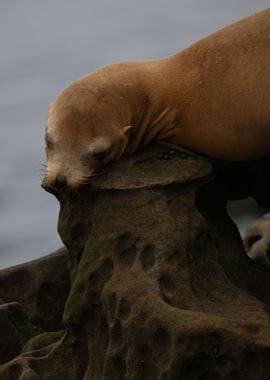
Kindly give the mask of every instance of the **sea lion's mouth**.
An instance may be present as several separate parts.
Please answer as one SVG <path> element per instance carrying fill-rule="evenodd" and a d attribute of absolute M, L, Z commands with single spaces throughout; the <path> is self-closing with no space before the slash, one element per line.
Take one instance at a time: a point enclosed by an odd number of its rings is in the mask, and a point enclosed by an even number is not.
<path fill-rule="evenodd" d="M 77 186 L 68 186 L 60 188 L 55 188 L 57 187 L 52 186 L 47 183 L 43 181 L 41 184 L 41 188 L 42 188 L 47 192 L 57 197 L 58 198 L 61 194 L 66 193 L 75 193 L 77 192 L 79 188 L 81 188 L 85 186 L 89 186 L 90 182 L 81 184 Z"/>
<path fill-rule="evenodd" d="M 80 188 L 91 185 L 91 184 L 95 179 L 96 177 L 101 175 L 102 172 L 97 172 L 92 174 L 87 177 L 86 176 L 82 176 L 82 178 L 77 179 L 73 182 L 64 175 L 56 175 L 56 177 L 52 179 L 47 177 L 48 176 L 44 176 L 41 186 L 43 189 L 49 193 L 53 194 L 54 196 L 59 197 L 60 194 L 77 192 Z"/>
<path fill-rule="evenodd" d="M 60 192 L 60 190 L 56 190 L 56 189 L 50 186 L 45 184 L 42 181 L 41 187 L 46 191 L 49 193 L 53 194 L 54 196 L 58 196 Z"/>

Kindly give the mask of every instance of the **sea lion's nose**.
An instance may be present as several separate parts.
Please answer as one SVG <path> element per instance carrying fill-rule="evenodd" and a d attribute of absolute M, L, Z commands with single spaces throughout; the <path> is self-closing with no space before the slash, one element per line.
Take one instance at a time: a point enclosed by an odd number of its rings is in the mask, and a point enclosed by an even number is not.
<path fill-rule="evenodd" d="M 67 177 L 63 175 L 57 175 L 54 181 L 54 182 L 53 186 L 57 189 L 62 189 L 66 188 L 67 184 Z"/>

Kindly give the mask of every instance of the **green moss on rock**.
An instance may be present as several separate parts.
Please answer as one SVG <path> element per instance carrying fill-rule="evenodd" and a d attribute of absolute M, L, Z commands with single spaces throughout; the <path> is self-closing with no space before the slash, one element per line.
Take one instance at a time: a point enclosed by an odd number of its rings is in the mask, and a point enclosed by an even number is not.
<path fill-rule="evenodd" d="M 62 331 L 54 332 L 48 332 L 40 334 L 34 337 L 27 342 L 24 346 L 22 350 L 23 353 L 41 349 L 54 343 L 60 339 L 64 334 L 64 333 L 63 329 Z"/>

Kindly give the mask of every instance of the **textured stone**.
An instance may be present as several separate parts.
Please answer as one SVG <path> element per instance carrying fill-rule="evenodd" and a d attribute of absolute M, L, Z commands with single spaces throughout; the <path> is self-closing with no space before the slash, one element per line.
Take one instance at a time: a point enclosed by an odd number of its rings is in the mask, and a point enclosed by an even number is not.
<path fill-rule="evenodd" d="M 14 302 L 10 303 L 4 304 L 0 306 L 0 325 L 1 329 L 0 342 L 0 364 L 4 363 L 12 359 L 20 353 L 24 343 L 38 333 L 38 329 L 34 328 L 30 322 L 25 312 L 22 307 L 19 303 Z"/>
<path fill-rule="evenodd" d="M 39 329 L 50 330 L 54 331 L 63 328 L 62 321 L 62 316 L 63 310 L 68 293 L 70 289 L 70 276 L 67 264 L 67 251 L 64 247 L 42 258 L 1 270 L 0 271 L 0 304 L 14 302 L 18 302 L 23 306 L 30 321 Z"/>
<path fill-rule="evenodd" d="M 55 331 L 63 329 L 62 317 L 64 307 L 70 288 L 70 276 L 67 264 L 67 250 L 63 248 L 51 254 L 37 260 L 5 269 L 0 271 L 0 329 L 1 333 L 0 340 L 0 363 L 4 363 L 20 354 L 23 347 L 29 339 L 46 331 Z"/>
<path fill-rule="evenodd" d="M 78 194 L 62 194 L 60 198 L 59 232 L 69 252 L 69 261 L 72 278 L 71 290 L 65 306 L 64 316 L 65 334 L 56 341 L 31 352 L 27 352 L 0 367 L 0 378 L 8 380 L 24 379 L 113 380 L 207 380 L 215 379 L 234 380 L 262 380 L 270 377 L 270 334 L 269 299 L 270 281 L 269 271 L 250 263 L 246 257 L 238 230 L 228 216 L 226 210 L 226 196 L 237 197 L 246 196 L 247 189 L 235 189 L 222 186 L 227 175 L 220 167 L 215 174 L 212 161 L 163 145 L 155 145 L 133 156 L 111 165 L 92 185 L 81 189 Z"/>

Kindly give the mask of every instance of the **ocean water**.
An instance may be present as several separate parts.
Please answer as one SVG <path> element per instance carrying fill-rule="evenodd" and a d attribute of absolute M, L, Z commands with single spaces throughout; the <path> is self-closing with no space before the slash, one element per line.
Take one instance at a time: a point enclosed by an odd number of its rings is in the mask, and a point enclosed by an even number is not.
<path fill-rule="evenodd" d="M 97 67 L 117 60 L 128 59 L 158 58 L 175 52 L 187 46 L 191 43 L 225 25 L 267 7 L 270 3 L 265 0 L 136 0 L 77 0 L 53 1 L 16 0 L 0 2 L 0 44 L 1 48 L 0 71 L 0 268 L 27 261 L 47 254 L 62 245 L 56 230 L 59 207 L 57 201 L 50 195 L 40 188 L 41 174 L 41 165 L 44 161 L 43 146 L 44 127 L 48 104 L 66 85 Z M 237 207 L 243 214 L 237 219 L 241 228 L 249 221 L 261 213 L 254 204 L 245 202 Z"/>

